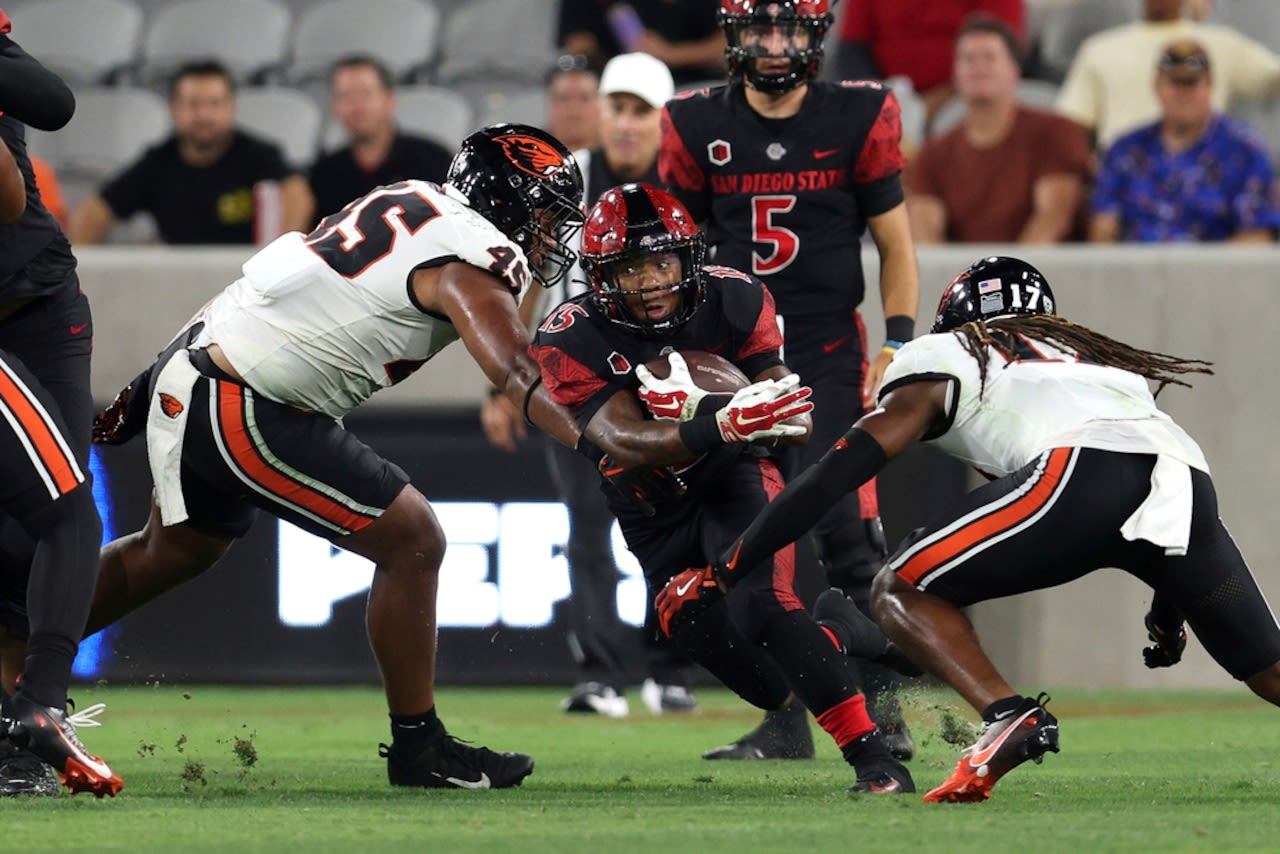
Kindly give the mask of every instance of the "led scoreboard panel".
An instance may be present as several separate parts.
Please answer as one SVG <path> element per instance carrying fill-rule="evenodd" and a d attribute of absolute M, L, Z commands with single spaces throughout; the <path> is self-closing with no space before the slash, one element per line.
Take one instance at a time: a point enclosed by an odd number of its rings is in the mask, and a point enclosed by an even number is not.
<path fill-rule="evenodd" d="M 531 440 L 515 455 L 495 450 L 484 440 L 475 411 L 390 412 L 381 409 L 346 420 L 354 434 L 405 469 L 416 487 L 429 497 L 449 541 L 439 583 L 438 680 L 444 683 L 572 682 L 575 676 L 566 641 L 564 606 L 570 591 L 564 548 L 569 526 L 563 506 L 556 501 L 543 456 L 542 438 Z M 369 562 L 263 512 L 251 531 L 212 570 L 158 599 L 84 644 L 75 669 L 79 677 L 126 681 L 329 682 L 377 682 L 377 673 L 365 636 L 364 603 L 374 570 Z M 147 517 L 151 486 L 142 443 L 137 440 L 120 448 L 95 448 L 96 492 L 109 537 L 139 530 Z M 618 571 L 615 600 L 620 619 L 634 627 L 637 678 L 647 592 L 637 563 L 625 547 L 615 523 L 612 540 Z M 963 486 L 963 475 L 939 456 L 925 456 L 923 463 L 906 461 L 899 490 L 880 488 L 887 515 L 895 492 L 918 490 L 921 477 L 931 478 L 925 505 L 913 498 L 911 525 L 924 509 Z M 802 591 L 812 595 L 823 583 L 806 550 L 801 548 Z"/>

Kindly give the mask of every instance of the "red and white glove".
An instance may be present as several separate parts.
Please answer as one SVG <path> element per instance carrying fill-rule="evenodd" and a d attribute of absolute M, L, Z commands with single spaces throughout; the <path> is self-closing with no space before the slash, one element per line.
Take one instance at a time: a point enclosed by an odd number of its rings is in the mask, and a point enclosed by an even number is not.
<path fill-rule="evenodd" d="M 677 351 L 667 355 L 670 368 L 667 379 L 659 379 L 644 365 L 636 366 L 636 375 L 641 384 L 638 396 L 652 415 L 659 419 L 686 421 L 694 417 L 699 403 L 709 393 L 694 384 L 687 363 Z"/>
<path fill-rule="evenodd" d="M 672 637 L 673 623 L 678 619 L 688 619 L 712 603 L 722 595 L 711 566 L 683 570 L 671 578 L 655 598 L 655 606 L 660 628 L 665 636 Z"/>
<path fill-rule="evenodd" d="M 724 443 L 747 443 L 761 440 L 804 435 L 806 431 L 804 426 L 784 423 L 792 418 L 810 412 L 814 407 L 810 399 L 812 388 L 800 385 L 799 375 L 791 374 L 779 380 L 765 380 L 755 383 L 736 392 L 728 405 L 718 411 L 715 416 Z"/>

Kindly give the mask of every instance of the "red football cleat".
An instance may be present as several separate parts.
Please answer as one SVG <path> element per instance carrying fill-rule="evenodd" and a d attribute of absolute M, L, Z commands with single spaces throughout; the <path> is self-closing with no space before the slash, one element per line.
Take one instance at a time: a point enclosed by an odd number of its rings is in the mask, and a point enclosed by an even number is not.
<path fill-rule="evenodd" d="M 76 733 L 75 723 L 93 726 L 98 724 L 92 717 L 104 707 L 94 706 L 70 718 L 64 710 L 41 705 L 27 697 L 20 691 L 7 703 L 8 738 L 17 746 L 25 748 L 52 766 L 69 792 L 73 794 L 88 792 L 98 797 L 115 796 L 123 787 L 124 781 L 112 771 L 103 760 L 89 753 Z"/>
<path fill-rule="evenodd" d="M 1042 694 L 1034 700 L 1027 698 L 1022 705 L 1002 719 L 988 724 L 980 740 L 968 749 L 951 776 L 939 786 L 926 794 L 923 800 L 930 803 L 951 802 L 979 802 L 989 798 L 994 784 L 1005 774 L 1028 759 L 1040 764 L 1046 751 L 1059 752 L 1057 719 L 1043 708 L 1050 698 Z"/>

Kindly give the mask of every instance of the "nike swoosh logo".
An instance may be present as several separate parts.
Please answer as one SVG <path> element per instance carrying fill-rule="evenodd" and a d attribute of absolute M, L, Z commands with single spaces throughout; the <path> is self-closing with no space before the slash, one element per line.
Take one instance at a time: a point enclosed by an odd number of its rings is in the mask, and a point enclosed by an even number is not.
<path fill-rule="evenodd" d="M 462 779 L 454 777 L 443 777 L 438 774 L 434 775 L 459 788 L 470 789 L 487 789 L 491 788 L 491 784 L 490 779 L 485 772 L 481 772 L 478 780 L 472 781 Z"/>
<path fill-rule="evenodd" d="M 69 331 L 71 335 L 79 335 L 87 329 L 89 325 L 87 322 L 82 324 L 69 326 Z"/>
<path fill-rule="evenodd" d="M 993 743 L 980 752 L 973 753 L 969 759 L 971 767 L 979 768 L 989 763 L 1000 748 L 1027 718 L 1035 715 L 1036 709 L 1031 709 L 1014 720 L 997 738 Z"/>
<path fill-rule="evenodd" d="M 682 585 L 678 585 L 675 592 L 677 596 L 684 596 L 693 585 L 698 582 L 696 578 L 692 578 Z"/>
<path fill-rule="evenodd" d="M 831 353 L 851 339 L 852 335 L 848 335 L 832 343 L 822 345 L 822 350 L 826 353 Z"/>
<path fill-rule="evenodd" d="M 816 148 L 813 152 L 814 159 L 824 159 L 838 153 L 840 149 L 837 148 L 822 150 Z"/>

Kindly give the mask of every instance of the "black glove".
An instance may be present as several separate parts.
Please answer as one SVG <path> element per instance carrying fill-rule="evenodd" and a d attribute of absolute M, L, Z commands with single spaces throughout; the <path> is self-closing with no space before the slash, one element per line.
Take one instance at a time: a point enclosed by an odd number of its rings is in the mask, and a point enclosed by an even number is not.
<path fill-rule="evenodd" d="M 1143 619 L 1150 639 L 1156 645 L 1142 649 L 1145 666 L 1150 669 L 1170 667 L 1180 662 L 1187 643 L 1187 636 L 1184 624 L 1180 622 L 1175 630 L 1170 631 L 1158 625 L 1152 612 L 1148 612 Z"/>
<path fill-rule="evenodd" d="M 626 500 L 635 504 L 646 517 L 655 515 L 653 503 L 680 497 L 685 494 L 687 488 L 684 482 L 668 467 L 625 469 L 615 464 L 606 453 L 598 461 L 598 469 L 605 482 Z"/>
<path fill-rule="evenodd" d="M 149 395 L 152 366 L 140 374 L 117 394 L 113 402 L 94 417 L 92 431 L 93 444 L 121 445 L 145 429 L 149 405 Z"/>

